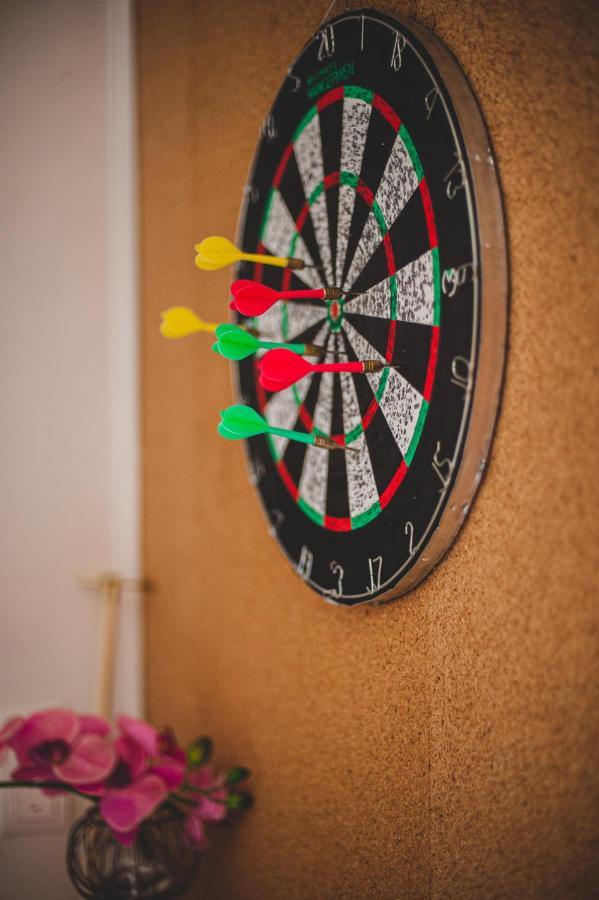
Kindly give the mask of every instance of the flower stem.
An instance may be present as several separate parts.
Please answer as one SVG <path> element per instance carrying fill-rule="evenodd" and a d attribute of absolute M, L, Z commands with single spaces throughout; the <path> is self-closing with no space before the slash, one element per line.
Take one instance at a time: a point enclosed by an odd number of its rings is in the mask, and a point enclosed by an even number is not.
<path fill-rule="evenodd" d="M 60 790 L 75 794 L 91 801 L 98 802 L 98 797 L 83 792 L 70 785 L 61 782 L 43 781 L 34 782 L 26 781 L 0 781 L 0 788 L 12 788 L 19 787 L 43 789 L 44 788 Z"/>
<path fill-rule="evenodd" d="M 212 796 L 214 792 L 223 790 L 223 786 L 215 786 L 211 788 L 199 788 L 188 783 L 181 785 L 180 790 L 194 793 L 209 797 L 213 802 L 220 803 L 226 806 L 228 801 Z"/>

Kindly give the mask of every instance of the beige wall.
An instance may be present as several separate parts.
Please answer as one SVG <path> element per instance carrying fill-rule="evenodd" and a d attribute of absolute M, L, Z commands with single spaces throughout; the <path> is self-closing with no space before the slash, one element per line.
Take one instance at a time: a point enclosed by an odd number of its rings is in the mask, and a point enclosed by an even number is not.
<path fill-rule="evenodd" d="M 98 702 L 102 609 L 99 597 L 81 586 L 80 575 L 112 570 L 135 576 L 139 564 L 138 401 L 137 392 L 135 207 L 133 153 L 133 98 L 130 5 L 126 0 L 0 0 L 0 20 L 0 516 L 0 718 L 57 704 L 91 712 Z M 5 900 L 64 900 L 76 896 L 63 865 L 70 806 L 54 828 L 39 824 L 17 835 L 9 828 L 17 791 L 0 791 L 0 899 Z M 121 615 L 117 679 L 118 708 L 138 713 L 141 697 L 138 597 L 130 595 Z M 22 791 L 28 802 L 42 803 L 40 792 Z M 13 755 L 0 769 L 2 780 L 15 765 Z"/>
<path fill-rule="evenodd" d="M 438 569 L 409 598 L 381 608 L 344 610 L 327 606 L 294 577 L 267 531 L 243 466 L 241 448 L 216 439 L 217 412 L 231 400 L 229 374 L 200 341 L 164 344 L 156 331 L 160 310 L 173 303 L 190 304 L 212 321 L 225 315 L 229 274 L 197 272 L 193 265 L 193 243 L 208 233 L 234 234 L 241 194 L 260 124 L 290 60 L 325 14 L 324 2 L 146 1 L 139 5 L 142 190 L 143 340 L 146 570 L 158 587 L 150 602 L 148 632 L 150 712 L 156 723 L 169 721 L 187 738 L 204 731 L 215 736 L 219 761 L 247 763 L 255 772 L 256 807 L 244 821 L 217 835 L 203 875 L 207 897 L 247 900 L 345 898 L 586 898 L 599 892 L 597 765 L 597 419 L 596 180 L 593 127 L 598 125 L 596 92 L 598 13 L 589 2 L 394 2 L 380 6 L 412 15 L 439 35 L 456 54 L 482 103 L 497 154 L 509 227 L 512 287 L 508 367 L 501 415 L 487 477 L 460 538 Z"/>

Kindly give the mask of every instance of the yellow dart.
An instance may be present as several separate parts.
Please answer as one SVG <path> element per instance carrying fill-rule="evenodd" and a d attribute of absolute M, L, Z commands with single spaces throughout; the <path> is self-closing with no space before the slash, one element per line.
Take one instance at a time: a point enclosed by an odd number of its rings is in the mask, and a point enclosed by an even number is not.
<path fill-rule="evenodd" d="M 198 268 L 205 270 L 215 270 L 240 261 L 245 261 L 280 267 L 299 269 L 304 268 L 304 262 L 298 259 L 274 256 L 263 254 L 247 253 L 240 250 L 226 238 L 218 236 L 211 236 L 206 238 L 200 243 L 195 245 L 196 254 L 195 263 Z"/>
<path fill-rule="evenodd" d="M 183 307 L 172 307 L 161 313 L 161 317 L 160 332 L 163 337 L 171 339 L 178 339 L 199 332 L 204 332 L 215 333 L 218 323 L 212 323 L 206 322 L 189 308 Z"/>

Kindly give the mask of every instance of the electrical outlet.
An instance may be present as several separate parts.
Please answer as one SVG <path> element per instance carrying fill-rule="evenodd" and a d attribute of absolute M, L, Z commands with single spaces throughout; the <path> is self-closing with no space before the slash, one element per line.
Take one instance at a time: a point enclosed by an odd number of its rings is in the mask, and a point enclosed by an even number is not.
<path fill-rule="evenodd" d="M 4 836 L 22 836 L 60 831 L 64 830 L 67 824 L 67 798 L 63 795 L 47 795 L 40 790 L 25 788 L 15 788 L 3 793 L 3 826 L 2 830 Z"/>

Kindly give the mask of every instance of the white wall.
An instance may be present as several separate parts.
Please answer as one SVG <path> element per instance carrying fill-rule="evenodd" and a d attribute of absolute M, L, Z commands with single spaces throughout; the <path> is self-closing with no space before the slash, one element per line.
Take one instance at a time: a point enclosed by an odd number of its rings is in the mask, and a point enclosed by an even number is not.
<path fill-rule="evenodd" d="M 138 493 L 137 472 L 138 436 L 133 59 L 129 0 L 1 0 L 0 5 L 0 367 L 0 713 L 30 710 L 53 702 L 90 711 L 97 703 L 101 610 L 99 597 L 81 588 L 78 576 L 112 570 L 130 577 L 139 575 Z M 0 897 L 64 899 L 71 895 L 64 872 L 64 832 L 44 835 L 0 838 Z M 128 595 L 123 603 L 116 708 L 138 714 L 141 708 L 139 597 Z"/>

